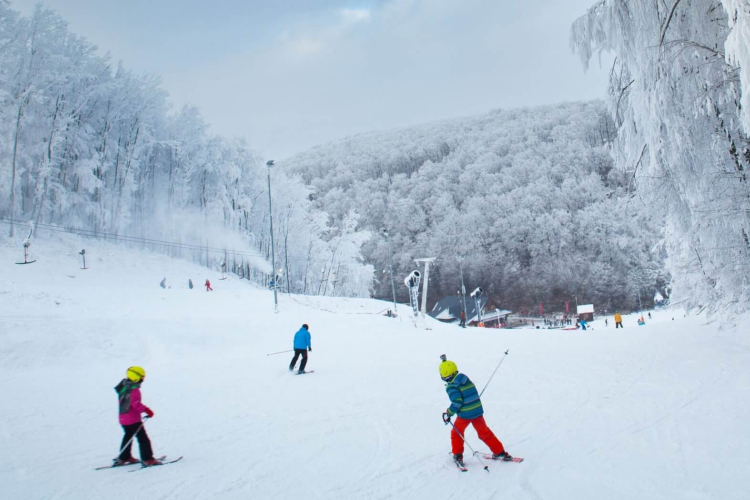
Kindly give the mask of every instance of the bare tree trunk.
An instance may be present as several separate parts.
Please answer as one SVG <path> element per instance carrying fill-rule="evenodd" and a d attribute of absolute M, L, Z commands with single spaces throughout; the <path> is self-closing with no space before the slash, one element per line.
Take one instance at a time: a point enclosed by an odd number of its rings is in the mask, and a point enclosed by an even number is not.
<path fill-rule="evenodd" d="M 17 116 L 12 163 L 12 174 L 10 204 L 11 204 L 10 223 L 9 237 L 14 237 L 15 200 L 15 187 L 17 167 L 17 157 L 19 137 L 24 108 L 23 108 L 25 97 L 24 98 L 19 105 Z"/>
<path fill-rule="evenodd" d="M 308 250 L 305 267 L 304 278 L 304 285 L 303 294 L 306 294 L 308 279 L 308 274 L 311 260 L 313 244 L 313 239 L 311 238 Z"/>
<path fill-rule="evenodd" d="M 38 208 L 35 219 L 36 223 L 39 223 L 44 211 L 44 207 L 49 187 L 49 179 L 53 157 L 54 141 L 58 118 L 64 104 L 60 103 L 64 98 L 64 94 L 60 94 L 57 98 L 54 112 L 52 125 L 47 146 L 47 153 L 46 164 L 42 168 L 40 175 L 43 179 L 43 191 L 40 198 L 37 201 Z"/>

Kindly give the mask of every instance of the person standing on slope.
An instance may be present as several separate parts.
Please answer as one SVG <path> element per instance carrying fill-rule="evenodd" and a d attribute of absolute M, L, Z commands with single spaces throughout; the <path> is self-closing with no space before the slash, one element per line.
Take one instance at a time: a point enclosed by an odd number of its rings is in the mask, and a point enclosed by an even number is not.
<path fill-rule="evenodd" d="M 152 447 L 141 418 L 141 413 L 146 413 L 149 419 L 155 414 L 141 402 L 140 386 L 145 379 L 145 370 L 137 366 L 131 366 L 126 373 L 126 377 L 115 387 L 119 401 L 119 422 L 125 432 L 120 449 L 120 453 L 117 459 L 114 459 L 115 465 L 124 465 L 140 462 L 133 458 L 131 452 L 133 439 L 137 437 L 141 462 L 148 466 L 161 464 L 153 456 Z"/>
<path fill-rule="evenodd" d="M 207 278 L 205 284 L 207 292 L 209 291 L 213 291 L 209 280 Z"/>
<path fill-rule="evenodd" d="M 479 437 L 492 451 L 492 458 L 497 460 L 512 461 L 513 457 L 505 451 L 503 444 L 499 441 L 487 425 L 483 417 L 483 408 L 476 387 L 466 375 L 458 372 L 457 366 L 453 361 L 443 359 L 439 367 L 440 376 L 446 384 L 446 391 L 452 403 L 443 415 L 444 422 L 449 423 L 452 416 L 457 415 L 456 422 L 452 425 L 451 438 L 452 450 L 454 461 L 464 468 L 463 457 L 465 431 L 469 424 L 473 425 Z"/>
<path fill-rule="evenodd" d="M 295 333 L 293 344 L 294 351 L 295 353 L 289 366 L 289 370 L 293 371 L 299 357 L 301 356 L 302 360 L 298 372 L 300 374 L 305 373 L 305 368 L 308 357 L 307 351 L 312 351 L 311 346 L 311 336 L 309 332 L 309 327 L 307 324 L 303 324 L 301 328 Z"/>
<path fill-rule="evenodd" d="M 620 313 L 618 312 L 616 312 L 614 316 L 614 318 L 616 325 L 616 329 L 619 328 L 624 328 L 622 324 L 622 317 Z"/>

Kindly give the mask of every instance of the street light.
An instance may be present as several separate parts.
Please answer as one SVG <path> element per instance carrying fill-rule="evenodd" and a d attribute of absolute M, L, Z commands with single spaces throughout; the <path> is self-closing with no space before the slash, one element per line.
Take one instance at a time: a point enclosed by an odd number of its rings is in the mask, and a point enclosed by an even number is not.
<path fill-rule="evenodd" d="M 274 242 L 272 212 L 271 189 L 270 174 L 271 168 L 274 164 L 274 160 L 270 160 L 266 163 L 268 170 L 267 169 L 268 177 L 268 189 L 269 211 L 270 234 L 271 238 L 271 248 L 272 266 L 272 270 L 275 274 L 275 265 Z M 274 278 L 274 285 L 273 289 L 274 293 L 274 311 L 278 313 L 278 302 L 276 281 Z"/>
<path fill-rule="evenodd" d="M 468 313 L 466 307 L 466 303 L 465 299 L 466 291 L 464 283 L 462 268 L 462 263 L 465 258 L 464 256 L 457 256 L 457 259 L 459 263 L 461 280 L 461 293 L 464 313 L 468 315 Z"/>
<path fill-rule="evenodd" d="M 389 233 L 387 228 L 382 228 L 381 232 L 384 236 L 387 244 L 389 259 L 390 276 L 391 280 L 393 300 L 394 312 L 397 316 L 397 308 L 395 286 L 394 277 L 391 253 L 389 241 L 388 239 Z"/>

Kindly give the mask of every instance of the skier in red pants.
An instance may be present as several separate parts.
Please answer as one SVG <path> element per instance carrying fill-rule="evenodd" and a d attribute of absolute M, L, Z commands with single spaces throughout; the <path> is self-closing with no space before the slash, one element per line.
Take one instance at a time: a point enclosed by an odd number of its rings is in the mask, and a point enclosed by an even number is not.
<path fill-rule="evenodd" d="M 464 468 L 463 457 L 465 430 L 470 424 L 474 426 L 479 438 L 492 450 L 492 458 L 497 460 L 512 461 L 513 457 L 505 451 L 503 444 L 499 441 L 487 425 L 483 417 L 483 409 L 479 395 L 474 385 L 466 375 L 459 373 L 455 363 L 444 359 L 439 368 L 441 377 L 446 383 L 446 391 L 451 401 L 451 405 L 443 415 L 444 422 L 449 423 L 452 415 L 457 415 L 451 434 L 451 441 L 454 460 L 460 467 Z"/>
<path fill-rule="evenodd" d="M 210 281 L 207 279 L 205 283 L 205 284 L 207 291 L 213 291 L 212 287 L 211 286 Z"/>

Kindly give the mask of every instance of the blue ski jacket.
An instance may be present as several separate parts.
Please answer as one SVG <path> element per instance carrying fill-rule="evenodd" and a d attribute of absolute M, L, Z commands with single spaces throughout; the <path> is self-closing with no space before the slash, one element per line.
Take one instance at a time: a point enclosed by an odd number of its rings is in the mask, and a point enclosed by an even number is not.
<path fill-rule="evenodd" d="M 294 349 L 307 349 L 311 348 L 311 336 L 308 330 L 302 327 L 295 334 L 293 343 Z"/>
<path fill-rule="evenodd" d="M 483 415 L 483 408 L 477 391 L 474 385 L 466 375 L 459 373 L 450 383 L 446 384 L 446 391 L 451 401 L 451 405 L 446 412 L 452 415 L 457 414 L 460 418 L 468 420 L 474 419 Z"/>

